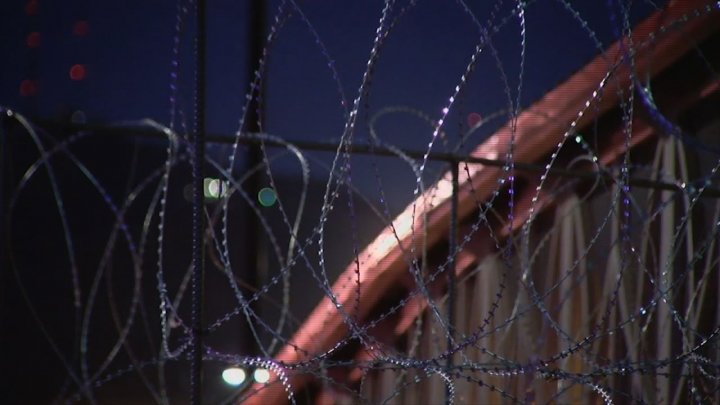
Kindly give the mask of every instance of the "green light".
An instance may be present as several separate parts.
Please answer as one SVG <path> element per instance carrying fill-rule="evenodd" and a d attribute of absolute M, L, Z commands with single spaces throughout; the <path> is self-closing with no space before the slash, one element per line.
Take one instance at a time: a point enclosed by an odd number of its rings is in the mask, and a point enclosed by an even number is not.
<path fill-rule="evenodd" d="M 277 195 L 275 191 L 271 188 L 266 187 L 261 189 L 258 193 L 258 200 L 261 205 L 265 207 L 269 207 L 275 204 L 277 200 Z"/>
<path fill-rule="evenodd" d="M 579 144 L 582 142 L 582 137 L 581 135 L 577 135 L 575 138 L 575 142 Z"/>

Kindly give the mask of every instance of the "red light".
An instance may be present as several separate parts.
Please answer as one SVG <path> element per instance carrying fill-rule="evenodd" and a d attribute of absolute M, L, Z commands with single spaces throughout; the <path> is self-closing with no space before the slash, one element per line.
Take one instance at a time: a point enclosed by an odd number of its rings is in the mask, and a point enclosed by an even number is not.
<path fill-rule="evenodd" d="M 32 96 L 36 94 L 38 90 L 38 83 L 34 80 L 26 79 L 21 82 L 20 87 L 20 96 L 27 97 Z"/>
<path fill-rule="evenodd" d="M 39 4 L 37 0 L 31 0 L 26 4 L 25 11 L 28 15 L 35 15 L 38 13 L 39 9 Z"/>
<path fill-rule="evenodd" d="M 41 33 L 35 31 L 28 34 L 26 41 L 26 45 L 31 48 L 36 48 L 40 46 L 41 40 Z"/>
<path fill-rule="evenodd" d="M 72 80 L 79 81 L 84 79 L 86 75 L 86 69 L 84 65 L 80 64 L 76 64 L 71 67 L 71 68 L 69 73 Z"/>
<path fill-rule="evenodd" d="M 89 25 L 86 21 L 82 20 L 76 22 L 73 27 L 73 34 L 76 36 L 84 36 L 88 34 L 89 32 Z"/>
<path fill-rule="evenodd" d="M 467 120 L 468 125 L 470 128 L 474 128 L 474 127 L 479 124 L 483 121 L 483 117 L 479 114 L 474 112 L 468 115 Z"/>

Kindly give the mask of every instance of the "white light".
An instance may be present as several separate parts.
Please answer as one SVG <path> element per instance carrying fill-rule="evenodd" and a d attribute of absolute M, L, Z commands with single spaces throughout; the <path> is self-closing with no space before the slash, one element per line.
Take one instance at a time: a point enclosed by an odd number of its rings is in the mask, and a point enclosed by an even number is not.
<path fill-rule="evenodd" d="M 267 383 L 270 379 L 270 372 L 265 369 L 259 368 L 254 371 L 253 376 L 254 380 L 257 382 L 262 384 Z"/>
<path fill-rule="evenodd" d="M 437 189 L 436 196 L 440 199 L 446 199 L 451 197 L 453 189 L 452 183 L 451 179 L 446 178 L 439 181 L 436 185 Z"/>
<path fill-rule="evenodd" d="M 233 386 L 237 386 L 242 385 L 246 378 L 246 372 L 242 368 L 238 368 L 232 367 L 234 368 L 229 368 L 225 369 L 222 373 L 222 377 L 224 381 L 228 384 Z"/>
<path fill-rule="evenodd" d="M 215 197 L 215 198 L 219 197 L 220 191 L 220 184 L 219 180 L 215 179 L 214 179 L 209 182 L 208 189 L 210 196 Z"/>

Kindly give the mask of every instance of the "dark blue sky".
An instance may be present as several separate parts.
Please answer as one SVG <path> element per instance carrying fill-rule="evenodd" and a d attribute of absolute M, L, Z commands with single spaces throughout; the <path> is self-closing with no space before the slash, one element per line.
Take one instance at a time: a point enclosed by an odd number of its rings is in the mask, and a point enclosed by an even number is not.
<path fill-rule="evenodd" d="M 177 59 L 173 50 L 178 3 L 156 0 L 50 2 L 41 0 L 0 1 L 0 54 L 5 58 L 0 67 L 0 104 L 20 111 L 32 118 L 66 120 L 75 111 L 83 111 L 89 122 L 99 124 L 150 118 L 169 125 L 172 63 L 179 62 L 179 110 L 192 117 L 193 23 L 186 14 Z M 384 3 L 378 0 L 348 1 L 315 0 L 297 2 L 301 12 L 287 4 L 285 9 L 291 11 L 267 51 L 263 116 L 265 131 L 289 140 L 322 141 L 339 139 L 346 120 L 341 103 L 341 90 L 350 104 L 356 96 L 366 68 Z M 419 1 L 403 13 L 406 2 L 397 2 L 390 15 L 392 30 L 383 43 L 360 112 L 355 134 L 360 142 L 368 138 L 368 118 L 385 108 L 403 106 L 420 112 L 437 121 L 483 35 L 461 3 L 449 1 Z M 605 1 L 530 0 L 525 13 L 527 28 L 521 107 L 527 107 L 598 54 L 592 34 L 605 46 L 614 40 L 610 9 Z M 486 117 L 509 106 L 502 77 L 504 73 L 514 101 L 520 81 L 521 40 L 519 19 L 512 14 L 516 1 L 467 2 L 478 21 L 492 33 L 492 47 L 485 47 L 445 122 L 449 145 L 456 144 L 467 127 L 463 126 L 470 111 Z M 209 133 L 235 134 L 249 85 L 250 1 L 212 0 L 208 2 L 207 129 Z M 353 156 L 353 184 L 373 203 L 379 202 L 379 172 L 391 213 L 400 211 L 413 199 L 414 173 L 399 159 Z M 395 113 L 379 118 L 376 128 L 383 141 L 424 152 L 434 130 L 427 122 L 407 113 Z M 283 158 L 273 163 L 273 173 L 291 183 L 300 180 L 297 161 Z M 502 113 L 489 126 L 466 140 L 464 151 L 468 151 L 508 118 Z M 281 1 L 266 1 L 266 28 L 273 26 Z M 654 8 L 650 3 L 634 1 L 632 21 L 636 22 Z M 328 178 L 327 170 L 315 164 L 311 172 L 313 182 L 323 186 Z M 34 80 L 38 86 L 35 95 L 22 96 L 20 91 L 23 80 Z M 83 64 L 87 70 L 83 80 L 72 80 L 69 73 L 74 64 Z M 207 149 L 212 158 L 225 159 L 229 151 L 212 145 Z M 79 21 L 86 21 L 89 28 L 83 36 L 72 32 Z M 29 47 L 26 40 L 33 31 L 40 34 L 39 46 Z M 319 216 L 319 206 L 307 209 L 308 221 L 313 224 Z M 309 156 L 329 164 L 333 154 L 320 153 Z M 98 150 L 95 156 L 101 168 L 109 151 Z M 437 164 L 428 166 L 428 174 L 446 167 Z M 328 57 L 335 68 L 339 85 L 328 65 Z M 433 150 L 442 150 L 447 146 L 438 140 Z M 345 266 L 347 258 L 338 258 L 339 267 Z M 578 18 L 565 6 L 569 4 L 577 11 Z M 125 183 L 117 182 L 118 193 Z M 145 164 L 162 165 L 162 160 Z"/>
<path fill-rule="evenodd" d="M 0 103 L 37 116 L 54 118 L 78 109 L 85 111 L 91 123 L 151 117 L 167 124 L 169 113 L 169 91 L 176 4 L 169 1 L 84 1 L 62 2 L 39 1 L 36 14 L 27 14 L 27 1 L 14 0 L 0 4 L 0 54 L 5 56 L 0 79 Z M 421 1 L 400 19 L 382 48 L 369 97 L 371 111 L 394 105 L 411 106 L 436 118 L 461 75 L 481 35 L 469 16 L 457 2 Z M 266 82 L 266 122 L 268 131 L 292 139 L 326 139 L 338 136 L 344 121 L 337 91 L 325 57 L 305 24 L 296 11 L 282 28 L 271 49 Z M 209 0 L 208 99 L 208 128 L 211 132 L 234 133 L 248 84 L 248 1 Z M 589 35 L 558 0 L 531 1 L 527 9 L 527 45 L 522 101 L 525 107 L 597 54 Z M 314 1 L 298 3 L 334 61 L 343 90 L 349 99 L 355 98 L 367 61 L 382 8 L 380 1 Z M 463 109 L 487 114 L 508 105 L 492 53 L 485 51 L 464 95 Z M 518 83 L 520 32 L 517 18 L 512 18 L 492 37 L 514 93 Z M 613 39 L 612 26 L 605 1 L 573 1 L 573 6 L 605 45 Z M 470 4 L 480 21 L 487 22 L 494 3 L 501 3 L 495 22 L 507 17 L 514 1 Z M 181 37 L 180 72 L 188 79 L 191 65 L 190 31 Z M 38 80 L 38 94 L 27 98 L 20 95 L 20 85 L 24 79 Z M 77 62 L 85 65 L 88 73 L 83 81 L 71 81 L 68 70 Z M 78 21 L 87 21 L 90 30 L 83 36 L 73 35 L 73 25 Z M 392 139 L 415 146 L 416 135 L 393 133 Z M 41 34 L 40 47 L 28 48 L 26 38 L 33 31 Z M 268 24 L 273 21 L 278 1 L 266 2 Z M 636 6 L 639 16 L 651 8 L 646 4 Z M 401 118 L 398 125 L 387 127 L 388 132 L 403 129 Z M 189 83 L 181 81 L 187 92 Z"/>

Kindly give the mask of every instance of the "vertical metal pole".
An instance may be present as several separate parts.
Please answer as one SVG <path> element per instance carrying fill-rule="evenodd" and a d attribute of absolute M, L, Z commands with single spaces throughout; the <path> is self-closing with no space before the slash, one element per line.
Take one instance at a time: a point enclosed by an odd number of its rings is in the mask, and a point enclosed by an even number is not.
<path fill-rule="evenodd" d="M 448 334 L 447 339 L 448 349 L 450 349 L 454 343 L 455 315 L 455 291 L 456 255 L 458 227 L 459 179 L 459 162 L 454 160 L 451 164 L 452 189 L 451 204 L 450 233 L 448 237 L 448 241 L 449 259 L 447 271 L 447 281 L 448 285 L 447 292 Z M 453 366 L 453 355 L 447 357 L 447 369 L 449 374 Z M 446 387 L 446 403 L 451 403 L 452 392 L 450 390 L 449 386 Z"/>
<path fill-rule="evenodd" d="M 0 297 L 7 297 L 5 291 L 6 285 L 10 285 L 5 280 L 5 272 L 9 270 L 9 265 L 6 261 L 6 242 L 5 238 L 6 232 L 6 214 L 5 210 L 6 188 L 9 195 L 9 177 L 6 181 L 6 171 L 11 174 L 10 165 L 11 163 L 7 161 L 6 157 L 10 155 L 5 151 L 9 143 L 7 139 L 10 133 L 9 122 L 6 110 L 0 107 Z M 7 307 L 5 299 L 0 299 L 0 303 L 3 309 Z"/>
<path fill-rule="evenodd" d="M 258 218 L 252 211 L 248 209 L 246 233 L 247 237 L 246 250 L 247 258 L 245 262 L 248 269 L 244 272 L 245 279 L 249 284 L 260 288 L 267 282 L 269 270 L 267 238 Z M 248 23 L 248 81 L 254 80 L 256 72 L 261 67 L 260 62 L 262 57 L 265 37 L 265 1 L 250 1 L 248 12 L 249 19 Z M 245 129 L 249 132 L 261 132 L 262 118 L 259 113 L 264 106 L 263 84 L 261 85 L 247 112 Z M 263 155 L 259 144 L 253 143 L 248 148 L 248 171 L 263 163 Z M 260 352 L 260 342 L 256 342 L 249 324 L 243 336 L 245 341 L 243 349 L 249 353 L 256 354 Z M 262 187 L 263 172 L 257 172 L 246 181 L 247 189 L 251 195 L 256 195 Z M 262 300 L 257 300 L 251 304 L 251 308 L 258 316 L 262 316 Z"/>
<path fill-rule="evenodd" d="M 192 188 L 193 192 L 192 215 L 192 259 L 193 263 L 192 280 L 191 318 L 193 338 L 191 348 L 191 404 L 198 405 L 202 403 L 203 312 L 203 292 L 204 270 L 203 243 L 205 226 L 204 221 L 204 192 L 203 188 L 204 178 L 203 168 L 205 153 L 205 120 L 206 34 L 206 0 L 196 0 L 196 35 L 195 44 L 196 48 L 195 61 L 195 125 L 192 146 Z"/>

